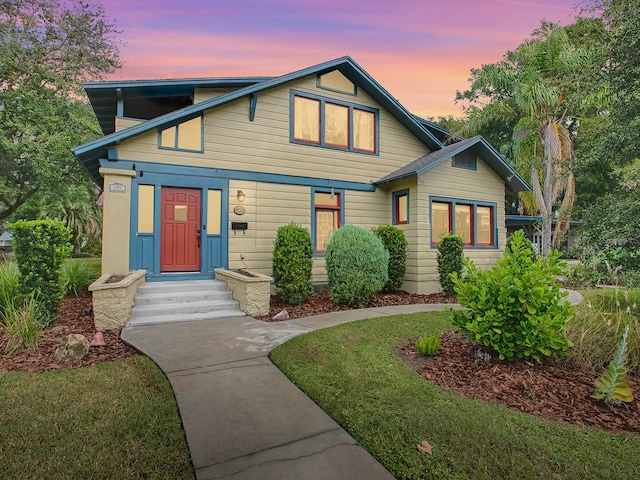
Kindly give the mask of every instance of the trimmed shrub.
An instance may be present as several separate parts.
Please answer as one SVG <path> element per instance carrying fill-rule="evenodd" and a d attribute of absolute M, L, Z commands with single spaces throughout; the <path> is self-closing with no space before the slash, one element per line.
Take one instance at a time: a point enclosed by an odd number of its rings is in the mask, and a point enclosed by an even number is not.
<path fill-rule="evenodd" d="M 400 289 L 404 281 L 406 269 L 406 260 L 407 242 L 403 230 L 395 226 L 389 225 L 383 225 L 371 230 L 381 241 L 385 249 L 389 252 L 388 273 L 388 280 L 382 289 L 386 292 L 392 292 Z"/>
<path fill-rule="evenodd" d="M 372 296 L 383 288 L 388 279 L 388 267 L 389 253 L 385 250 L 381 240 L 368 230 L 352 225 L 345 225 L 332 233 L 327 242 L 325 251 L 326 267 L 331 298 L 335 303 L 356 306 L 362 305 L 369 301 Z"/>
<path fill-rule="evenodd" d="M 438 247 L 437 260 L 438 266 L 439 280 L 442 290 L 446 295 L 451 296 L 455 295 L 454 284 L 450 276 L 451 273 L 456 273 L 459 277 L 462 273 L 463 261 L 463 248 L 464 244 L 461 236 L 456 234 L 445 234 L 440 239 L 440 243 Z"/>
<path fill-rule="evenodd" d="M 20 274 L 20 288 L 24 299 L 35 294 L 43 308 L 48 321 L 53 320 L 56 316 L 59 303 L 64 294 L 64 287 L 60 278 L 64 260 L 68 257 L 71 251 L 70 236 L 69 231 L 60 220 L 46 220 L 26 221 L 22 220 L 15 223 L 11 226 L 14 238 L 14 253 Z"/>
<path fill-rule="evenodd" d="M 566 265 L 559 261 L 560 252 L 553 251 L 548 258 L 537 256 L 534 261 L 533 253 L 525 241 L 523 232 L 515 232 L 510 248 L 491 270 L 480 271 L 471 260 L 466 259 L 463 263 L 467 270 L 466 275 L 460 279 L 456 273 L 451 275 L 460 304 L 466 311 L 451 311 L 452 321 L 457 328 L 471 339 L 493 349 L 501 360 L 519 358 L 540 363 L 543 357 L 548 357 L 554 352 L 564 355 L 571 344 L 563 334 L 568 325 L 568 320 L 574 313 L 574 309 L 564 298 L 569 293 L 560 291 L 560 285 L 556 278 Z"/>
<path fill-rule="evenodd" d="M 297 305 L 314 292 L 310 281 L 312 270 L 312 242 L 308 230 L 292 222 L 288 225 L 282 226 L 278 229 L 274 245 L 272 267 L 276 293 L 285 301 L 292 305 Z"/>

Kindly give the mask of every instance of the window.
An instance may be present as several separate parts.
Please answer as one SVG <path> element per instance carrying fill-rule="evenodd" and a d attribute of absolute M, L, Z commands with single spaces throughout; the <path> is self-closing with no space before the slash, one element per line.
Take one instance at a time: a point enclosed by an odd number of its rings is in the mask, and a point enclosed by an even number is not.
<path fill-rule="evenodd" d="M 394 192 L 392 198 L 393 196 L 393 225 L 405 224 L 409 223 L 409 190 L 404 190 L 402 191 Z"/>
<path fill-rule="evenodd" d="M 352 95 L 357 95 L 357 87 L 338 70 L 334 70 L 326 74 L 318 75 L 317 80 L 317 87 Z"/>
<path fill-rule="evenodd" d="M 203 151 L 203 121 L 202 117 L 198 117 L 160 131 L 159 140 L 159 148 L 179 150 L 183 150 L 201 152 Z"/>
<path fill-rule="evenodd" d="M 291 141 L 295 143 L 301 143 L 356 152 L 376 154 L 378 149 L 377 135 L 378 123 L 378 111 L 370 108 L 346 103 L 315 96 L 311 97 L 292 92 L 292 128 Z"/>
<path fill-rule="evenodd" d="M 331 191 L 319 190 L 312 191 L 313 199 L 313 212 L 312 229 L 314 248 L 314 253 L 324 253 L 327 240 L 333 231 L 337 230 L 342 224 L 343 215 L 342 206 L 342 192 L 337 192 L 332 189 Z"/>
<path fill-rule="evenodd" d="M 465 151 L 458 154 L 453 157 L 452 162 L 452 167 L 462 168 L 472 170 L 477 170 L 476 157 L 475 153 L 469 151 Z"/>
<path fill-rule="evenodd" d="M 495 205 L 481 203 L 462 200 L 442 199 L 435 199 L 431 198 L 431 246 L 437 246 L 441 236 L 447 233 L 461 234 L 465 246 L 474 247 L 496 247 L 495 238 Z"/>

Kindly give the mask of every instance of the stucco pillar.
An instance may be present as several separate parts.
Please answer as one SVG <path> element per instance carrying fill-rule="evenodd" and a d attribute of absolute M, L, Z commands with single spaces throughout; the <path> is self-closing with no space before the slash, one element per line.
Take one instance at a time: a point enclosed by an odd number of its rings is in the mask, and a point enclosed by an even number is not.
<path fill-rule="evenodd" d="M 100 168 L 99 172 L 104 179 L 103 227 L 102 234 L 102 274 L 111 273 L 109 274 L 126 275 L 129 271 L 130 222 L 131 214 L 131 179 L 136 176 L 135 170 L 124 170 L 108 168 Z"/>

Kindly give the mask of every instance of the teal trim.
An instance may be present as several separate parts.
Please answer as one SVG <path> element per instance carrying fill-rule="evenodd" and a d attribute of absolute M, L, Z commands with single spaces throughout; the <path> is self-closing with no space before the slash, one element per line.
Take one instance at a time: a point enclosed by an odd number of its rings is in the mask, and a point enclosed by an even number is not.
<path fill-rule="evenodd" d="M 304 186 L 341 189 L 372 192 L 376 190 L 376 186 L 369 183 L 356 182 L 308 177 L 235 170 L 182 166 L 135 161 L 136 169 L 139 175 L 146 179 L 147 175 L 155 173 L 168 176 L 178 175 L 185 176 L 192 176 L 198 178 L 231 179 Z M 128 170 L 132 170 L 134 161 L 120 160 L 116 163 L 101 159 L 100 166 Z"/>
<path fill-rule="evenodd" d="M 266 79 L 223 95 L 218 96 L 158 117 L 73 148 L 72 152 L 83 165 L 98 184 L 103 183 L 97 168 L 100 158 L 105 156 L 105 149 L 125 140 L 154 129 L 164 128 L 196 117 L 206 110 L 226 104 L 251 94 L 280 86 L 304 77 L 337 69 L 355 84 L 359 86 L 421 141 L 432 151 L 443 149 L 443 144 L 401 104 L 350 57 L 342 57 L 278 77 Z M 184 84 L 189 80 L 183 80 Z"/>
<path fill-rule="evenodd" d="M 165 150 L 169 150 L 182 151 L 196 153 L 204 153 L 204 122 L 202 114 L 200 117 L 200 139 L 201 149 L 190 149 L 182 148 L 178 147 L 179 143 L 180 127 L 184 122 L 174 125 L 175 129 L 173 143 L 175 147 L 167 147 L 162 145 L 162 137 L 164 133 L 169 127 L 165 129 L 158 129 L 158 149 Z"/>
<path fill-rule="evenodd" d="M 118 159 L 118 150 L 115 148 L 109 148 L 107 151 L 107 159 L 111 161 L 117 161 Z"/>
<path fill-rule="evenodd" d="M 379 155 L 379 109 L 316 95 L 291 89 L 290 94 L 290 143 L 309 146 L 317 147 L 368 155 Z M 295 120 L 295 114 L 294 105 L 296 96 L 310 99 L 320 101 L 320 143 L 308 142 L 294 138 Z M 349 109 L 348 117 L 349 131 L 349 145 L 347 148 L 331 145 L 327 145 L 325 141 L 325 127 L 326 123 L 325 112 L 326 103 L 344 106 Z M 354 144 L 353 113 L 354 109 L 373 113 L 375 118 L 374 135 L 374 151 L 363 150 L 354 148 Z"/>
<path fill-rule="evenodd" d="M 353 87 L 353 91 L 348 91 L 337 89 L 332 88 L 324 86 L 321 83 L 321 79 L 322 75 L 329 73 L 331 72 L 326 72 L 322 74 L 317 74 L 316 79 L 316 86 L 319 88 L 330 91 L 344 94 L 348 95 L 357 96 L 357 85 L 352 83 Z"/>
<path fill-rule="evenodd" d="M 147 269 L 147 279 L 151 280 L 166 279 L 178 279 L 176 273 L 160 273 L 161 237 L 161 215 L 162 187 L 194 188 L 201 191 L 201 218 L 200 223 L 202 232 L 201 249 L 201 271 L 184 273 L 185 278 L 211 278 L 215 268 L 228 268 L 228 179 L 204 177 L 193 175 L 168 174 L 143 170 L 148 164 L 137 162 L 137 168 L 138 176 L 132 178 L 130 238 L 130 269 Z M 150 234 L 137 234 L 138 216 L 138 185 L 154 185 L 154 232 Z M 205 221 L 208 217 L 208 204 L 207 200 L 208 190 L 221 190 L 221 225 L 220 234 L 208 234 Z"/>
<path fill-rule="evenodd" d="M 255 92 L 251 94 L 250 99 L 250 117 L 249 115 L 250 122 L 253 122 L 255 118 L 255 114 L 257 106 L 258 99 L 259 93 Z"/>
<path fill-rule="evenodd" d="M 339 194 L 340 202 L 340 218 L 339 227 L 341 227 L 345 224 L 344 207 L 345 201 L 344 194 L 344 190 L 339 189 L 315 188 L 311 188 L 311 230 L 312 248 L 314 257 L 324 258 L 324 252 L 317 252 L 316 244 L 316 240 L 315 201 L 315 193 L 332 193 Z"/>
<path fill-rule="evenodd" d="M 410 193 L 409 189 L 405 189 L 397 191 L 392 193 L 392 225 L 398 225 L 397 212 L 397 201 L 398 197 L 405 196 L 406 194 L 407 200 L 407 220 L 405 224 L 410 224 Z"/>
<path fill-rule="evenodd" d="M 455 208 L 456 204 L 472 205 L 472 210 L 474 231 L 473 232 L 474 245 L 464 245 L 465 249 L 498 249 L 497 207 L 497 204 L 493 202 L 487 202 L 445 197 L 433 196 L 429 196 L 429 203 L 430 245 L 431 249 L 436 249 L 439 247 L 433 243 L 432 220 L 433 216 L 432 209 L 433 202 L 438 202 L 450 204 L 451 208 L 450 216 L 452 233 L 456 234 Z M 477 206 L 484 207 L 488 207 L 492 208 L 493 240 L 493 245 L 476 245 L 477 235 Z"/>
<path fill-rule="evenodd" d="M 116 88 L 115 90 L 117 99 L 116 114 L 116 116 L 121 117 L 124 115 L 124 102 L 123 98 L 122 89 L 120 88 Z"/>

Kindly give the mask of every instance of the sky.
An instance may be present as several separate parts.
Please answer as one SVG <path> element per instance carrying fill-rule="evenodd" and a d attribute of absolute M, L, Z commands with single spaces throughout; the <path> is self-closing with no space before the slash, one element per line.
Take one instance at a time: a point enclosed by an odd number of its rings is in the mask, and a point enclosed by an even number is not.
<path fill-rule="evenodd" d="M 120 31 L 122 67 L 110 80 L 280 75 L 347 55 L 352 58 L 413 113 L 425 117 L 458 116 L 462 114 L 461 105 L 455 103 L 456 90 L 466 90 L 471 69 L 500 61 L 504 53 L 515 48 L 530 36 L 543 19 L 565 25 L 574 22 L 580 0 L 102 0 L 108 17 L 115 20 Z"/>

